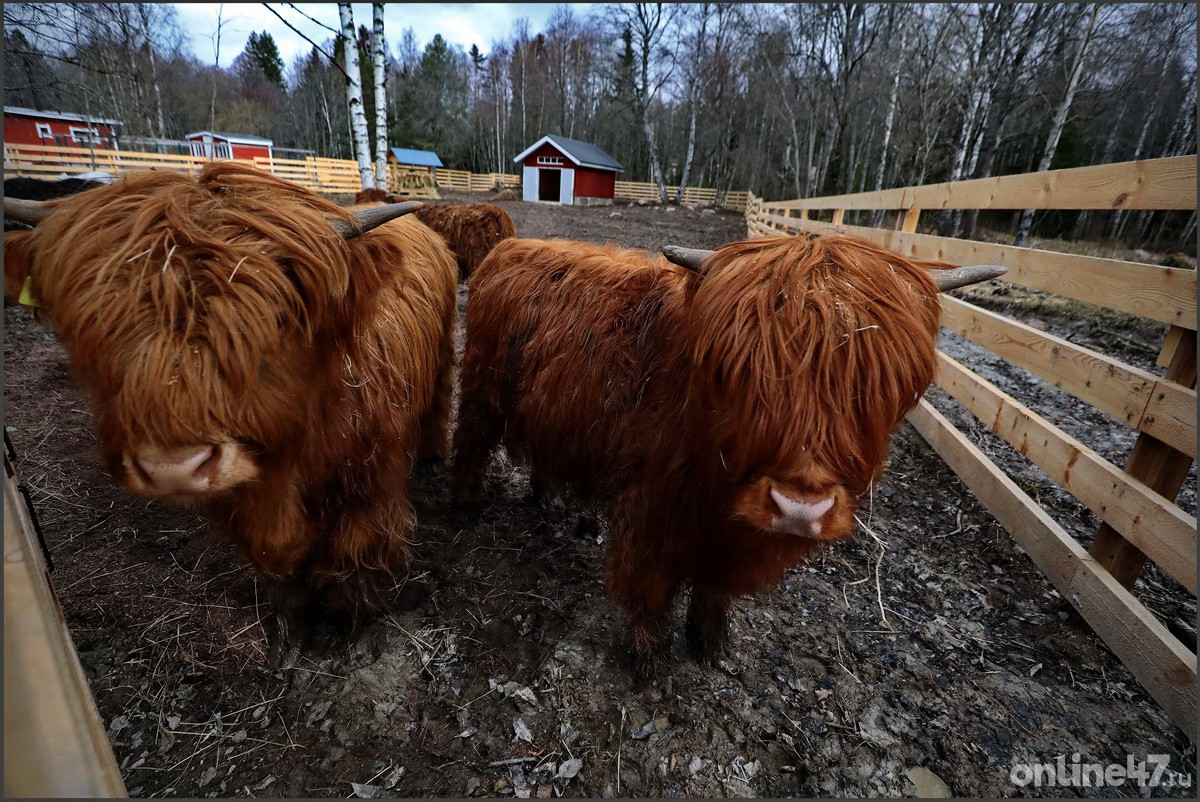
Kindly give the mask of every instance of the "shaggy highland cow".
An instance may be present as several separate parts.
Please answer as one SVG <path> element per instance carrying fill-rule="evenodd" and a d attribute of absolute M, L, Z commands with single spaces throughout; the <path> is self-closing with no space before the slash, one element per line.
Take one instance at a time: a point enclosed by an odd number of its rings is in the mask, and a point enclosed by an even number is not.
<path fill-rule="evenodd" d="M 427 205 L 415 212 L 414 216 L 442 236 L 456 256 L 460 281 L 466 281 L 490 250 L 501 240 L 515 237 L 515 227 L 510 215 L 500 207 L 488 204 L 445 204 L 441 205 Z M 355 206 L 381 202 L 396 202 L 397 198 L 376 187 L 358 192 L 355 198 Z"/>
<path fill-rule="evenodd" d="M 305 189 L 253 168 L 214 161 L 194 176 L 159 172 L 136 175 L 72 197 L 14 212 L 40 219 L 33 231 L 7 234 L 4 254 L 30 276 L 32 292 L 66 350 L 73 374 L 90 395 L 102 457 L 114 480 L 135 495 L 190 505 L 228 533 L 248 560 L 271 581 L 276 611 L 271 660 L 300 646 L 312 623 L 359 623 L 380 604 L 394 572 L 405 566 L 414 517 L 407 489 L 413 457 L 442 457 L 447 445 L 456 285 L 454 259 L 440 238 L 414 219 L 396 218 L 417 203 L 350 213 Z"/>
<path fill-rule="evenodd" d="M 692 588 L 685 635 L 697 656 L 710 661 L 723 648 L 731 600 L 771 586 L 790 568 L 828 542 L 851 534 L 857 501 L 882 469 L 892 431 L 923 394 L 934 374 L 940 288 L 927 268 L 950 268 L 942 263 L 918 263 L 848 236 L 757 238 L 728 245 L 708 257 L 697 273 L 644 252 L 558 240 L 501 241 L 470 279 L 459 421 L 454 440 L 456 491 L 462 502 L 478 501 L 489 454 L 502 439 L 512 455 L 527 460 L 537 483 L 564 486 L 606 507 L 611 531 L 606 574 L 609 593 L 627 615 L 636 672 L 648 674 L 667 637 L 670 605 L 684 583 Z"/>

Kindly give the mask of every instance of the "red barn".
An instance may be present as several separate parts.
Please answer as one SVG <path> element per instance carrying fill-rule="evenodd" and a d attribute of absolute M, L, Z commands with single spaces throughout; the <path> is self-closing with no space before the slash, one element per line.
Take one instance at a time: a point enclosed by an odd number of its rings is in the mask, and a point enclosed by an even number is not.
<path fill-rule="evenodd" d="M 4 141 L 11 145 L 56 145 L 70 147 L 94 146 L 101 149 L 118 149 L 116 127 L 121 125 L 120 121 L 87 115 L 52 111 L 42 111 L 20 107 L 5 106 L 3 110 L 4 122 Z"/>
<path fill-rule="evenodd" d="M 190 143 L 191 155 L 203 158 L 226 159 L 242 159 L 251 160 L 257 157 L 271 160 L 273 143 L 270 139 L 252 135 L 209 131 L 199 131 L 185 135 L 185 139 Z"/>
<path fill-rule="evenodd" d="M 547 134 L 513 160 L 523 164 L 523 201 L 546 201 L 578 205 L 608 205 L 614 200 L 616 173 L 624 170 L 623 166 L 594 144 L 573 140 L 557 135 Z"/>

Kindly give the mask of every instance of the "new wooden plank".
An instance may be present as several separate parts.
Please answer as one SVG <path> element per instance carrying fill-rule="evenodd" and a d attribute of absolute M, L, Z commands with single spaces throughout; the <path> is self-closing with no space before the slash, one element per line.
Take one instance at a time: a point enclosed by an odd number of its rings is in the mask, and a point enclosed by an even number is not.
<path fill-rule="evenodd" d="M 1092 627 L 1182 731 L 1191 737 L 1196 727 L 1196 682 L 1197 658 L 1156 619 L 1152 613 L 1109 575 L 1075 540 L 927 401 L 922 400 L 907 418 L 1046 575 L 1066 600 L 1075 606 Z"/>
<path fill-rule="evenodd" d="M 4 792 L 6 798 L 88 798 L 128 796 L 57 601 L 22 498 L 18 493 L 6 458 L 4 501 Z"/>
<path fill-rule="evenodd" d="M 928 209 L 1147 209 L 1187 210 L 1196 208 L 1197 156 L 1193 154 L 1181 156 L 977 179 L 846 195 L 791 200 L 766 204 L 769 208 L 850 209 L 898 209 L 916 207 Z"/>
<path fill-rule="evenodd" d="M 1183 453 L 1158 439 L 1143 433 L 1133 446 L 1125 470 L 1168 498 L 1175 498 L 1184 482 L 1194 460 L 1194 450 L 1190 455 Z M 1146 555 L 1138 545 L 1125 538 L 1106 522 L 1098 529 L 1090 552 L 1123 586 L 1132 587 L 1141 570 Z M 1186 331 L 1180 341 L 1174 344 L 1172 356 L 1163 378 L 1195 388 L 1197 374 L 1196 331 Z"/>
<path fill-rule="evenodd" d="M 984 380 L 953 359 L 938 352 L 939 370 L 936 381 L 968 410 L 1003 438 L 1050 477 L 1147 555 L 1194 594 L 1196 590 L 1196 518 L 1185 513 L 1171 501 L 1106 460 L 1093 450 L 1065 433 L 1018 401 Z"/>
<path fill-rule="evenodd" d="M 1196 270 L 1155 266 L 1103 258 L 1061 253 L 989 243 L 855 226 L 834 226 L 827 222 L 799 220 L 764 214 L 758 216 L 760 222 L 781 222 L 792 231 L 821 234 L 839 233 L 859 236 L 888 249 L 914 258 L 947 261 L 958 264 L 999 264 L 1009 269 L 1002 280 L 1189 329 L 1196 329 Z"/>
<path fill-rule="evenodd" d="M 942 325 L 1134 428 L 1145 432 L 1194 457 L 1196 453 L 1196 391 L 1033 328 L 1020 322 L 970 304 L 948 294 L 940 295 Z"/>

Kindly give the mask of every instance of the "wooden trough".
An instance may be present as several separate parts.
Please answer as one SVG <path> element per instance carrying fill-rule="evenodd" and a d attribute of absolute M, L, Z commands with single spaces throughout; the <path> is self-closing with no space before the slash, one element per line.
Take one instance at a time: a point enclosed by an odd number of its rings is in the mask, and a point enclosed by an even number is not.
<path fill-rule="evenodd" d="M 962 264 L 997 264 L 1009 268 L 1003 281 L 1157 321 L 1170 326 L 1157 363 L 1166 369 L 1160 377 L 948 295 L 942 295 L 942 325 L 1137 430 L 1139 435 L 1123 470 L 942 352 L 937 385 L 1104 521 L 1089 551 L 925 399 L 908 419 L 1189 737 L 1195 734 L 1197 655 L 1177 638 L 1129 591 L 1147 558 L 1192 593 L 1196 593 L 1196 519 L 1173 503 L 1196 456 L 1196 271 L 915 233 L 922 209 L 1196 210 L 1197 157 L 1193 155 L 830 197 L 768 202 L 752 197 L 745 212 L 750 236 L 838 232 L 857 235 L 901 254 Z M 845 210 L 897 211 L 897 230 L 843 225 Z M 832 211 L 829 222 L 809 218 L 819 211 Z"/>

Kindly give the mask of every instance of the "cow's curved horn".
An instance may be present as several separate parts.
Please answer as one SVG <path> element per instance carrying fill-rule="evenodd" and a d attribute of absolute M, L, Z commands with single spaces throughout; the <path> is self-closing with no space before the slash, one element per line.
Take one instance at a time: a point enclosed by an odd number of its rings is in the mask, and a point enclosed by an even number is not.
<path fill-rule="evenodd" d="M 999 277 L 1007 272 L 1007 268 L 996 265 L 972 265 L 949 269 L 942 269 L 930 271 L 940 291 L 943 291 L 976 283 Z"/>
<path fill-rule="evenodd" d="M 425 204 L 419 201 L 407 201 L 391 204 L 351 211 L 357 225 L 353 225 L 341 220 L 330 220 L 330 224 L 346 239 L 352 238 L 392 220 L 422 208 Z"/>
<path fill-rule="evenodd" d="M 708 250 L 686 248 L 672 245 L 662 247 L 662 254 L 673 263 L 699 273 L 702 263 L 715 252 Z"/>
<path fill-rule="evenodd" d="M 4 216 L 12 220 L 28 223 L 35 224 L 44 219 L 51 212 L 53 207 L 45 202 L 26 199 L 4 197 Z"/>

